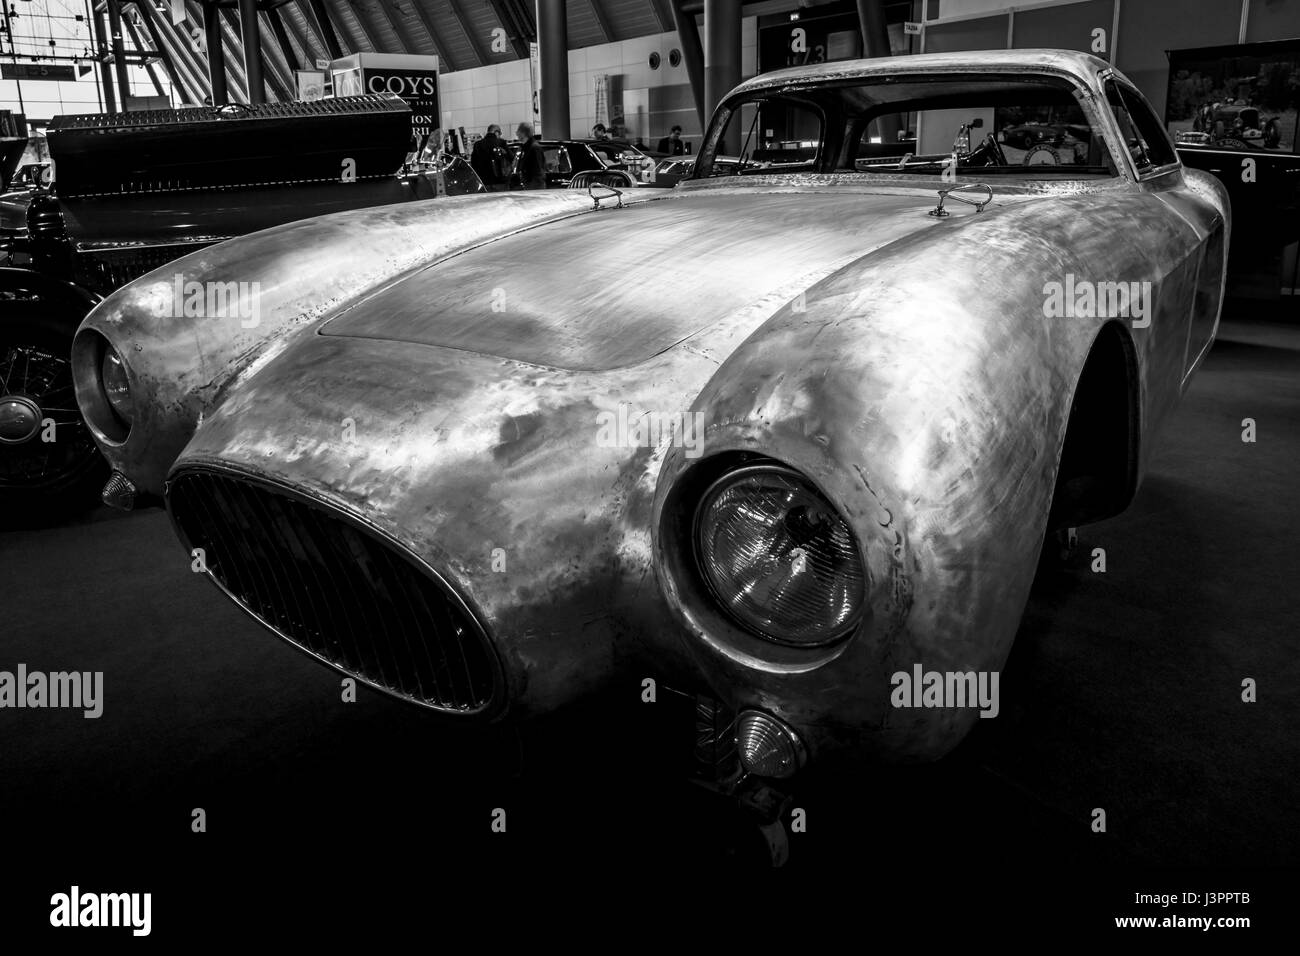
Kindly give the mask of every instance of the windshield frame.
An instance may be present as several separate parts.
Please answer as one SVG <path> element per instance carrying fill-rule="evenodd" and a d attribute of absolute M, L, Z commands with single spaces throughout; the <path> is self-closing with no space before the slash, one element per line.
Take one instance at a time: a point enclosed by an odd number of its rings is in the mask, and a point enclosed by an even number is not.
<path fill-rule="evenodd" d="M 814 75 L 764 87 L 738 89 L 723 101 L 714 112 L 689 182 L 713 178 L 713 164 L 728 122 L 742 107 L 776 97 L 804 98 L 800 95 L 830 88 L 929 82 L 959 84 L 965 81 L 984 84 L 1004 80 L 1009 83 L 1037 82 L 1070 90 L 1095 135 L 1102 135 L 1110 165 L 1105 174 L 1094 173 L 1073 177 L 1066 173 L 1045 176 L 1040 168 L 1027 166 L 1024 173 L 984 167 L 958 170 L 958 176 L 963 179 L 982 172 L 995 175 L 999 181 L 1015 182 L 1098 183 L 1117 180 L 1137 181 L 1130 157 L 1117 147 L 1118 128 L 1110 112 L 1093 87 L 1071 73 L 1057 70 L 989 69 L 913 71 L 905 70 L 887 74 L 879 73 L 830 79 Z M 821 107 L 807 102 L 819 111 L 823 128 L 816 158 L 808 162 L 772 167 L 749 175 L 797 176 L 801 174 L 844 176 L 846 182 L 869 181 L 882 173 L 824 169 L 828 150 L 838 156 L 845 144 L 836 141 L 846 133 L 830 131 Z"/>

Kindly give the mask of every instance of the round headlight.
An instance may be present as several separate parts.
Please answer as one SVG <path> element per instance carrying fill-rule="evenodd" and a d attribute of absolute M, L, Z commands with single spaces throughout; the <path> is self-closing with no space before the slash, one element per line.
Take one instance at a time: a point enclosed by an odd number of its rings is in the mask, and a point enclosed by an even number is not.
<path fill-rule="evenodd" d="M 754 465 L 724 475 L 705 492 L 695 516 L 696 559 L 701 573 L 715 599 L 737 623 L 760 636 L 779 643 L 806 646 L 822 644 L 843 636 L 855 626 L 863 611 L 865 572 L 854 536 L 844 520 L 812 484 L 792 469 L 777 465 Z"/>
<path fill-rule="evenodd" d="M 115 349 L 110 345 L 105 344 L 101 365 L 101 382 L 106 399 L 114 412 L 129 428 L 131 424 L 134 409 L 130 385 L 124 364 Z"/>

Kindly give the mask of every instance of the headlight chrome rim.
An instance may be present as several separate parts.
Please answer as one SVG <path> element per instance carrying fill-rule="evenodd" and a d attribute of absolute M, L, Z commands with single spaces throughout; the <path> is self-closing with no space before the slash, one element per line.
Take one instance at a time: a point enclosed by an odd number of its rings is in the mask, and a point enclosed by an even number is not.
<path fill-rule="evenodd" d="M 867 614 L 867 570 L 856 535 L 840 511 L 823 491 L 803 473 L 778 461 L 768 459 L 728 470 L 709 483 L 696 502 L 690 523 L 691 551 L 695 572 L 708 596 L 727 621 L 768 644 L 799 650 L 816 650 L 839 645 L 855 632 Z M 837 624 L 811 636 L 778 633 L 770 613 L 761 622 L 740 613 L 719 586 L 704 553 L 704 525 L 710 508 L 723 492 L 758 475 L 776 476 L 795 486 L 823 508 L 842 528 L 848 539 L 847 553 L 856 564 L 856 582 L 849 582 L 856 593 L 851 595 L 856 602 L 849 613 Z"/>
<path fill-rule="evenodd" d="M 144 409 L 135 404 L 136 396 L 132 394 L 132 421 L 128 422 L 110 402 L 103 380 L 105 355 L 110 349 L 116 354 L 128 386 L 133 378 L 122 356 L 124 352 L 113 344 L 105 333 L 94 327 L 83 324 L 74 337 L 72 347 L 72 371 L 77 402 L 83 417 L 95 440 L 103 446 L 119 447 L 126 442 L 137 424 L 135 420 Z"/>
<path fill-rule="evenodd" d="M 134 412 L 134 398 L 126 366 L 117 350 L 110 344 L 105 342 L 100 363 L 100 385 L 109 407 L 128 431 L 133 424 Z"/>

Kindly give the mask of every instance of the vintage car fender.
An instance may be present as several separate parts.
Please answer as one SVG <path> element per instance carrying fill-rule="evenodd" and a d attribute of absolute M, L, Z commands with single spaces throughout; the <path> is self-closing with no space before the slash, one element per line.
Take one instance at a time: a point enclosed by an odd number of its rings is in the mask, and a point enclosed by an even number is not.
<path fill-rule="evenodd" d="M 1114 324 L 1138 360 L 1132 390 L 1142 437 L 1166 414 L 1191 373 L 1182 364 L 1199 260 L 1171 258 L 1177 228 L 1214 230 L 1216 223 L 1170 219 L 1159 197 L 1141 199 L 1126 189 L 1107 199 L 1096 195 L 985 212 L 946 221 L 947 241 L 919 233 L 877 251 L 814 286 L 768 321 L 726 360 L 692 406 L 706 421 L 705 455 L 693 464 L 678 447 L 669 450 L 657 487 L 655 569 L 669 605 L 689 636 L 687 645 L 717 693 L 733 706 L 766 709 L 798 729 L 813 752 L 850 748 L 899 759 L 935 759 L 956 744 L 978 717 L 974 708 L 893 709 L 890 676 L 920 663 L 928 672 L 999 672 L 1015 637 L 1039 559 L 1074 392 L 1094 342 L 1105 324 Z M 847 518 L 856 535 L 868 573 L 869 612 L 855 634 L 828 649 L 783 648 L 747 635 L 719 613 L 690 569 L 689 512 L 704 484 L 742 454 L 773 458 L 807 475 Z M 1154 311 L 1146 329 L 1115 318 L 1048 318 L 1044 311 L 1044 282 L 1067 277 L 1152 282 Z M 1098 228 L 1108 203 L 1129 208 L 1131 232 L 1119 237 Z M 1139 440 L 1142 463 L 1151 443 Z"/>

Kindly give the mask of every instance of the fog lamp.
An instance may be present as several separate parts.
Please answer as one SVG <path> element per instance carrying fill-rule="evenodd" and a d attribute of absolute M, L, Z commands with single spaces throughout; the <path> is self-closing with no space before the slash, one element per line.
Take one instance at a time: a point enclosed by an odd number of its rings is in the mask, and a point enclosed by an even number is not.
<path fill-rule="evenodd" d="M 760 711 L 748 710 L 741 713 L 737 725 L 736 739 L 741 762 L 747 772 L 763 777 L 783 779 L 793 776 L 803 764 L 806 756 L 803 745 L 794 731 L 777 719 Z"/>

